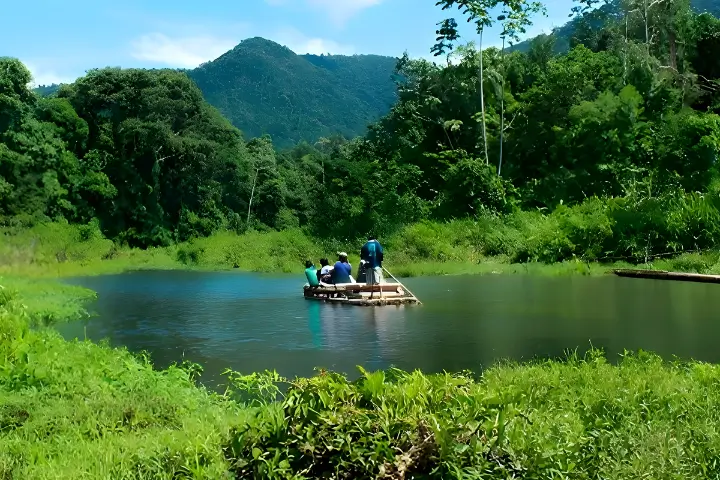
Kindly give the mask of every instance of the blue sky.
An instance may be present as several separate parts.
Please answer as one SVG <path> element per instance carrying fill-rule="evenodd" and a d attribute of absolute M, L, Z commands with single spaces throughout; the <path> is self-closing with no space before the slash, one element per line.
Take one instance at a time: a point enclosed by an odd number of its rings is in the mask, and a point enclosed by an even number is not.
<path fill-rule="evenodd" d="M 3 8 L 3 27 L 0 31 L 0 56 L 18 57 L 31 69 L 36 84 L 72 81 L 90 68 L 109 66 L 134 67 L 193 67 L 217 57 L 247 37 L 261 36 L 285 45 L 297 53 L 333 53 L 342 54 L 369 53 L 399 56 L 406 50 L 413 57 L 429 57 L 429 50 L 434 43 L 436 23 L 448 16 L 460 14 L 456 11 L 443 11 L 431 0 L 127 0 L 121 2 L 102 0 L 36 0 L 31 3 L 9 2 Z M 566 23 L 573 0 L 546 0 L 548 17 L 538 17 L 528 31 L 529 37 Z M 499 44 L 499 27 L 494 27 L 486 36 L 486 45 Z M 461 22 L 464 41 L 475 39 L 474 29 Z"/>

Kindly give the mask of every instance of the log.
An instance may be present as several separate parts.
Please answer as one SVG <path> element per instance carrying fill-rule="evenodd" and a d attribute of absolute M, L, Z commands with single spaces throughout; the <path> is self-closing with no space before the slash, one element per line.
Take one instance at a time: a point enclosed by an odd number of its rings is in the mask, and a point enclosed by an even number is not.
<path fill-rule="evenodd" d="M 720 283 L 720 275 L 711 275 L 677 272 L 672 272 L 661 270 L 622 269 L 617 269 L 612 272 L 617 276 L 635 278 L 666 280 L 685 281 L 705 283 Z"/>
<path fill-rule="evenodd" d="M 324 284 L 317 287 L 305 287 L 306 290 L 311 290 L 318 293 L 354 292 L 381 292 L 397 292 L 402 286 L 396 283 L 385 283 L 378 285 L 354 284 L 340 284 L 334 285 L 328 284 Z"/>
<path fill-rule="evenodd" d="M 354 298 L 338 297 L 334 298 L 312 297 L 306 297 L 306 299 L 332 303 L 353 305 L 360 306 L 376 306 L 399 305 L 419 303 L 415 297 L 397 297 L 393 298 L 389 297 L 377 298 L 372 299 L 368 298 Z"/>

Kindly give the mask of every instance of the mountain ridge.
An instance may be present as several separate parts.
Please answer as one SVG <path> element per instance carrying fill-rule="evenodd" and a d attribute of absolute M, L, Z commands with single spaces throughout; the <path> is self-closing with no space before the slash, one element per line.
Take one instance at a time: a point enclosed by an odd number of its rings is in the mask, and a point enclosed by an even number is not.
<path fill-rule="evenodd" d="M 347 138 L 361 136 L 366 132 L 367 126 L 389 112 L 397 100 L 396 86 L 392 77 L 398 58 L 372 54 L 338 55 L 297 54 L 285 45 L 260 37 L 251 37 L 243 41 L 214 60 L 206 62 L 194 69 L 185 69 L 186 74 L 197 84 L 206 100 L 217 109 L 248 138 L 270 135 L 275 146 L 282 148 L 289 147 L 302 141 L 314 142 L 323 137 L 339 135 Z M 574 18 L 552 31 L 555 42 L 555 53 L 563 53 L 570 48 L 572 38 L 584 19 Z M 692 5 L 697 12 L 708 12 L 720 18 L 720 0 L 692 0 Z M 597 9 L 598 15 L 587 17 L 594 28 L 608 16 L 617 15 L 618 0 Z M 527 51 L 539 35 L 512 46 L 509 50 Z M 34 90 L 41 95 L 49 95 L 58 89 L 58 85 L 41 85 Z"/>
<path fill-rule="evenodd" d="M 193 69 L 181 69 L 197 84 L 206 100 L 217 109 L 249 138 L 270 135 L 277 147 L 288 147 L 303 141 L 315 142 L 322 137 L 341 135 L 348 138 L 363 135 L 368 125 L 388 112 L 397 99 L 395 85 L 392 76 L 397 61 L 396 57 L 371 54 L 339 55 L 296 54 L 288 47 L 261 37 L 247 38 L 214 60 L 206 62 Z M 54 84 L 37 86 L 34 90 L 42 96 L 52 95 L 60 86 Z"/>
<path fill-rule="evenodd" d="M 248 136 L 253 138 L 268 133 L 278 146 L 289 146 L 303 140 L 314 141 L 321 137 L 336 134 L 351 137 L 363 134 L 368 124 L 376 120 L 389 111 L 396 99 L 395 86 L 391 77 L 397 58 L 377 55 L 298 55 L 288 48 L 275 42 L 258 37 L 245 40 L 223 55 L 188 72 L 210 103 Z"/>

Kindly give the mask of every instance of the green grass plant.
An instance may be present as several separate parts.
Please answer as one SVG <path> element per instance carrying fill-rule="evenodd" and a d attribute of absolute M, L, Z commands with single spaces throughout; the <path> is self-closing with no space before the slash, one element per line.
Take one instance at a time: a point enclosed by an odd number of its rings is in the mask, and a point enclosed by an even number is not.
<path fill-rule="evenodd" d="M 603 238 L 604 227 L 583 227 L 582 233 L 566 233 L 567 224 L 578 225 L 581 220 L 558 220 L 546 215 L 525 212 L 502 221 L 491 217 L 442 223 L 424 222 L 410 225 L 381 240 L 387 252 L 386 265 L 396 276 L 403 276 L 504 273 L 510 274 L 567 275 L 602 275 L 614 268 L 647 268 L 702 273 L 720 273 L 720 251 L 711 250 L 654 256 L 640 262 L 616 258 L 601 260 L 598 236 Z M 208 237 L 195 238 L 177 245 L 139 249 L 120 245 L 103 237 L 96 224 L 80 225 L 51 223 L 20 230 L 0 229 L 0 274 L 17 278 L 46 278 L 118 273 L 131 270 L 156 269 L 240 270 L 269 273 L 301 273 L 305 258 L 317 263 L 324 256 L 335 262 L 337 251 L 348 251 L 352 264 L 357 266 L 362 238 L 342 240 L 312 238 L 302 229 L 263 232 L 251 231 L 241 235 L 223 230 Z M 594 242 L 596 246 L 584 250 L 578 249 L 575 243 L 581 236 L 588 245 Z"/>
<path fill-rule="evenodd" d="M 359 380 L 351 382 L 339 374 L 324 372 L 310 379 L 279 379 L 275 373 L 235 378 L 236 386 L 256 395 L 255 413 L 248 423 L 234 429 L 229 447 L 231 467 L 238 478 L 294 479 L 328 478 L 501 479 L 558 479 L 717 478 L 720 474 L 719 391 L 720 367 L 701 363 L 669 364 L 650 354 L 627 355 L 616 365 L 609 364 L 599 351 L 591 351 L 586 358 L 570 357 L 566 362 L 548 361 L 525 364 L 502 364 L 485 371 L 479 379 L 468 373 L 437 375 L 398 371 L 362 372 Z M 290 385 L 280 400 L 274 402 L 272 385 Z"/>
<path fill-rule="evenodd" d="M 6 287 L 0 291 L 0 478 L 37 479 L 224 478 L 227 467 L 220 445 L 226 441 L 230 427 L 237 422 L 242 423 L 244 412 L 239 405 L 197 386 L 192 379 L 198 368 L 193 364 L 173 366 L 163 372 L 155 371 L 146 357 L 86 341 L 67 342 L 48 328 L 31 329 L 31 317 L 14 292 Z"/>

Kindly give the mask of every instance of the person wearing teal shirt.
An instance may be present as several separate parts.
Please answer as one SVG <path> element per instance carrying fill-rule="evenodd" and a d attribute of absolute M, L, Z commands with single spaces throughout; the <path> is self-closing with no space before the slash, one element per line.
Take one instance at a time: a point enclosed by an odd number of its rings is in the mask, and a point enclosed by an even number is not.
<path fill-rule="evenodd" d="M 309 284 L 312 287 L 316 287 L 320 285 L 317 274 L 317 271 L 312 261 L 308 260 L 305 263 L 305 274 Z"/>

